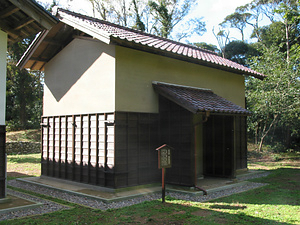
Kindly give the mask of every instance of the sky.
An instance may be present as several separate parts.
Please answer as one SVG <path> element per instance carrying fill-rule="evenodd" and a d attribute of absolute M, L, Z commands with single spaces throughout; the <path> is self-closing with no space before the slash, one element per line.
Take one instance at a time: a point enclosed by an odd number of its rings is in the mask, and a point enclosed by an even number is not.
<path fill-rule="evenodd" d="M 215 27 L 215 30 L 218 30 L 218 24 L 222 22 L 227 15 L 234 13 L 235 9 L 239 6 L 241 6 L 251 2 L 253 0 L 197 0 L 197 7 L 191 10 L 190 16 L 194 16 L 203 17 L 202 21 L 206 22 L 206 27 L 207 31 L 202 36 L 194 35 L 187 40 L 192 43 L 195 42 L 204 42 L 218 46 L 218 43 L 212 32 L 213 27 Z M 72 0 L 72 5 L 70 9 L 72 11 L 78 12 L 82 14 L 87 14 L 92 15 L 91 5 L 85 0 Z M 237 39 L 241 39 L 240 33 L 235 29 L 230 29 L 230 34 L 231 40 Z M 57 0 L 58 3 L 64 7 L 68 6 L 67 0 Z M 51 3 L 53 0 L 37 0 L 40 2 L 47 3 Z M 250 35 L 250 30 L 247 34 L 246 30 L 246 40 Z"/>

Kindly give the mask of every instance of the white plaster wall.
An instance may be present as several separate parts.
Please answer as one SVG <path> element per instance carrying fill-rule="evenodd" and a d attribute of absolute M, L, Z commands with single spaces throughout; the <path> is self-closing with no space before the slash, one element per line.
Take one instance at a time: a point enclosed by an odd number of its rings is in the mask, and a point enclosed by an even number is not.
<path fill-rule="evenodd" d="M 96 113 L 113 112 L 115 109 L 115 46 L 105 44 L 99 41 L 75 39 L 52 59 L 45 67 L 44 107 L 43 112 L 44 116 L 81 114 L 88 113 Z"/>
<path fill-rule="evenodd" d="M 5 117 L 6 99 L 6 61 L 7 41 L 7 34 L 4 32 L 0 30 L 0 125 L 5 125 Z"/>

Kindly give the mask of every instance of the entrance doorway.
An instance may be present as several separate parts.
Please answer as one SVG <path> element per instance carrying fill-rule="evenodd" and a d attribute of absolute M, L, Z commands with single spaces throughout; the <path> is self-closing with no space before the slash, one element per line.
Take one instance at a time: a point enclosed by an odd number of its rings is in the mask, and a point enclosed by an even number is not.
<path fill-rule="evenodd" d="M 207 122 L 203 124 L 203 170 L 204 176 L 225 177 L 234 177 L 235 172 L 234 159 L 234 116 L 210 116 Z"/>

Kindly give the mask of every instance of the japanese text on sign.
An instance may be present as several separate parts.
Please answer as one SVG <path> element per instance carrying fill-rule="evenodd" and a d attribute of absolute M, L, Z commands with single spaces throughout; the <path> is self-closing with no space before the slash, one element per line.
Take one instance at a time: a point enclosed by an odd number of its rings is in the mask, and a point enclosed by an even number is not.
<path fill-rule="evenodd" d="M 160 168 L 170 168 L 171 166 L 171 149 L 167 148 L 164 148 L 160 150 Z"/>

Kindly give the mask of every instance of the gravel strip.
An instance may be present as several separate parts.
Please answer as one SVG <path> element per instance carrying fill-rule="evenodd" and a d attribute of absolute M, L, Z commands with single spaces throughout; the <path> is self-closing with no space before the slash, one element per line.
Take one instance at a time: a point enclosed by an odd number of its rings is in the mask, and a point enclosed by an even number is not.
<path fill-rule="evenodd" d="M 100 200 L 94 199 L 88 197 L 76 195 L 62 191 L 40 186 L 38 185 L 22 182 L 16 180 L 12 180 L 8 182 L 9 185 L 31 191 L 41 194 L 61 199 L 70 202 L 90 207 L 97 209 L 105 210 L 113 208 L 119 208 L 136 204 L 146 201 L 156 200 L 161 198 L 161 193 L 156 193 L 116 202 L 106 203 Z M 210 193 L 206 196 L 198 196 L 194 195 L 175 192 L 166 192 L 166 194 L 177 199 L 198 202 L 202 202 L 246 191 L 255 188 L 261 187 L 267 184 L 262 183 L 248 182 L 247 184 L 231 188 Z M 39 200 L 32 200 L 38 202 L 45 203 L 45 205 L 41 207 L 35 209 L 29 210 L 22 210 L 25 212 L 19 213 L 13 212 L 1 215 L 1 220 L 16 218 L 24 216 L 46 213 L 67 208 L 67 207 L 48 201 L 37 198 Z M 241 181 L 267 176 L 271 173 L 267 172 L 264 173 L 254 174 L 237 180 Z M 16 193 L 20 194 L 20 192 L 16 192 L 8 189 L 8 193 L 14 195 Z M 35 198 L 35 197 L 28 195 L 30 198 Z M 23 196 L 27 195 L 21 193 Z"/>
<path fill-rule="evenodd" d="M 7 194 L 15 196 L 26 199 L 27 200 L 44 204 L 41 206 L 39 206 L 35 208 L 30 209 L 26 209 L 8 212 L 4 214 L 0 214 L 0 221 L 6 220 L 19 218 L 29 216 L 43 214 L 65 209 L 69 209 L 69 207 L 55 203 L 55 202 L 50 201 L 40 198 L 30 195 L 20 192 L 9 189 L 7 189 Z"/>

